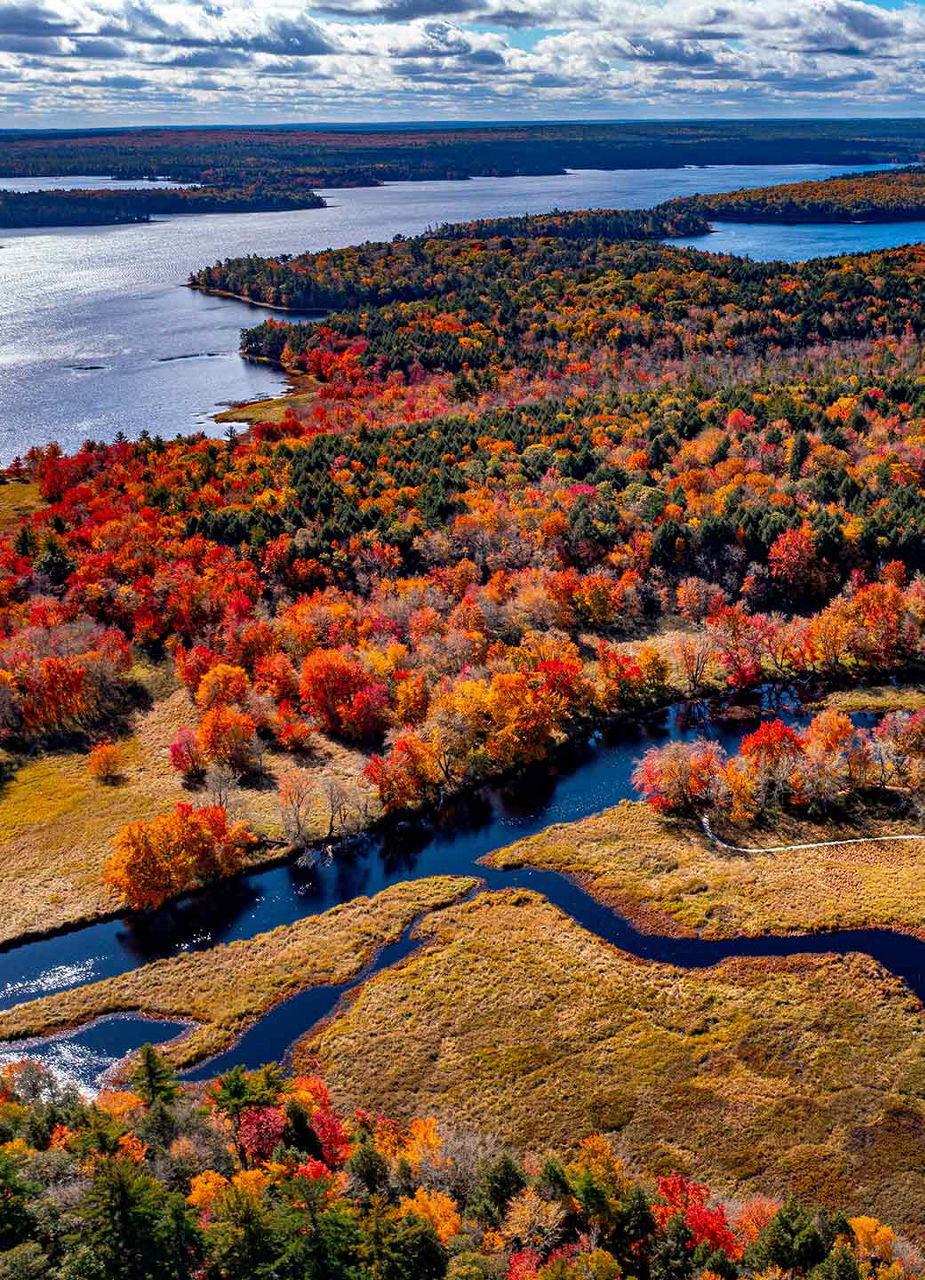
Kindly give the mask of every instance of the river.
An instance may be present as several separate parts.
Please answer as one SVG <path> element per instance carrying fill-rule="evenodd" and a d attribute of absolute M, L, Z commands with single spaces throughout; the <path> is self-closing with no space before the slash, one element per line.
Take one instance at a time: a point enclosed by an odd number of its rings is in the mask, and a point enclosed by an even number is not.
<path fill-rule="evenodd" d="M 583 171 L 556 177 L 413 183 L 327 192 L 327 209 L 292 213 L 179 217 L 140 226 L 5 233 L 0 247 L 0 461 L 53 438 L 74 449 L 85 438 L 216 429 L 211 416 L 221 404 L 272 394 L 283 386 L 277 372 L 244 362 L 237 353 L 239 329 L 266 313 L 232 300 L 208 298 L 180 286 L 190 269 L 224 256 L 317 249 L 417 232 L 447 220 L 565 208 L 605 206 L 644 207 L 675 195 L 823 176 L 845 170 L 819 166 L 727 167 L 691 170 Z M 706 731 L 731 751 L 755 722 L 703 720 L 679 705 L 661 718 L 597 740 L 507 786 L 489 787 L 447 806 L 429 826 L 413 822 L 373 836 L 310 868 L 293 863 L 242 876 L 216 892 L 193 895 L 142 920 L 107 921 L 0 951 L 0 1008 L 123 972 L 155 959 L 254 935 L 406 879 L 445 873 L 481 875 L 491 887 L 520 885 L 540 890 L 585 927 L 641 957 L 688 966 L 710 965 L 729 955 L 775 955 L 806 951 L 867 951 L 925 996 L 925 944 L 885 930 L 849 931 L 809 938 L 760 938 L 713 942 L 645 936 L 562 877 L 549 872 L 496 872 L 477 864 L 483 855 L 554 823 L 585 817 L 634 794 L 629 777 L 636 761 L 649 745 Z M 925 223 L 874 226 L 762 227 L 717 224 L 714 234 L 689 241 L 698 247 L 790 259 L 925 239 Z M 29 1050 L 89 1088 L 121 1055 L 149 1039 L 162 1040 L 179 1029 L 130 1018 L 111 1019 Z M 282 1055 L 292 1040 L 333 1008 L 344 988 L 316 988 L 295 997 L 269 1014 L 229 1052 L 199 1075 L 240 1061 L 249 1066 Z M 407 935 L 377 958 L 375 969 L 408 953 L 416 943 Z M 10 1046 L 0 1058 L 7 1061 L 20 1050 Z M 785 710 L 785 717 L 799 724 L 801 715 Z"/>
<path fill-rule="evenodd" d="M 710 716 L 704 708 L 679 704 L 645 722 L 604 735 L 505 785 L 486 787 L 447 805 L 430 823 L 414 821 L 363 838 L 353 848 L 306 867 L 294 862 L 245 875 L 223 885 L 220 892 L 194 894 L 144 918 L 106 921 L 7 949 L 0 956 L 0 1007 L 118 974 L 160 958 L 249 937 L 400 882 L 438 874 L 477 875 L 491 888 L 519 887 L 537 890 L 595 935 L 645 959 L 689 967 L 709 966 L 729 957 L 864 951 L 904 979 L 916 994 L 925 998 L 925 944 L 889 930 L 849 930 L 804 937 L 765 937 L 722 940 L 682 939 L 639 933 L 625 918 L 595 901 L 582 888 L 554 872 L 529 870 L 499 871 L 479 864 L 485 855 L 555 823 L 578 820 L 635 795 L 630 776 L 637 760 L 649 746 L 706 733 L 732 752 L 761 719 L 777 714 L 798 727 L 809 719 L 785 701 L 769 701 L 750 718 Z M 133 1017 L 104 1020 L 76 1032 L 2 1050 L 0 1062 L 16 1060 L 26 1049 L 62 1075 L 89 1089 L 127 1052 L 149 1040 L 162 1041 L 180 1029 Z M 310 988 L 273 1009 L 218 1059 L 188 1073 L 191 1079 L 207 1078 L 239 1062 L 250 1068 L 283 1057 L 292 1042 L 336 1006 L 339 999 L 362 978 L 338 986 Z M 408 932 L 379 955 L 364 977 L 406 956 L 417 944 Z M 874 717 L 857 715 L 856 724 L 869 726 Z"/>
<path fill-rule="evenodd" d="M 239 302 L 207 297 L 182 287 L 191 270 L 229 256 L 317 250 L 423 231 L 444 221 L 587 207 L 646 207 L 673 196 L 823 177 L 846 171 L 845 166 L 779 165 L 607 171 L 583 170 L 557 176 L 436 181 L 325 191 L 328 208 L 279 213 L 179 216 L 131 226 L 0 231 L 0 462 L 7 462 L 33 445 L 58 440 L 66 450 L 76 450 L 85 439 L 110 440 L 120 431 L 133 438 L 144 430 L 167 437 L 200 429 L 218 433 L 213 414 L 230 403 L 274 395 L 286 385 L 278 371 L 245 362 L 238 354 L 240 329 L 258 322 L 267 313 Z M 819 253 L 925 237 L 922 224 L 882 227 L 736 228 L 697 240 L 701 247 L 749 252 L 758 257 L 804 257 L 809 243 Z M 23 189 L 72 183 L 73 179 L 0 179 L 0 186 Z M 115 185 L 99 178 L 93 185 Z"/>

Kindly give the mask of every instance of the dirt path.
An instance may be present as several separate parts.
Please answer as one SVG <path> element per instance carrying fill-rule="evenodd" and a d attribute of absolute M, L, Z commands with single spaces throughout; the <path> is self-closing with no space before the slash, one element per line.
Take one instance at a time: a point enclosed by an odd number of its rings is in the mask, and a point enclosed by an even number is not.
<path fill-rule="evenodd" d="M 708 818 L 702 817 L 702 826 L 707 836 L 715 846 L 730 851 L 756 854 L 842 846 L 875 842 L 925 840 L 925 833 L 888 835 L 876 835 L 828 841 L 799 843 L 781 845 L 753 847 L 732 845 L 717 837 L 713 832 Z"/>

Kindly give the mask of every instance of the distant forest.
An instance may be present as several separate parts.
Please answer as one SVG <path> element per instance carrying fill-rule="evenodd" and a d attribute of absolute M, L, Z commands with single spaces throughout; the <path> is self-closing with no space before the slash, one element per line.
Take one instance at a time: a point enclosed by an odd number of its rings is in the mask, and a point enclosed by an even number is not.
<path fill-rule="evenodd" d="M 255 184 L 246 186 L 175 188 L 154 187 L 138 190 L 80 190 L 17 192 L 0 190 L 0 227 L 73 226 L 104 225 L 146 222 L 159 215 L 254 212 L 324 207 L 325 202 L 311 190 Z"/>
<path fill-rule="evenodd" d="M 256 179 L 297 178 L 314 187 L 378 184 L 382 181 L 467 178 L 472 176 L 557 173 L 569 168 L 644 168 L 707 164 L 804 163 L 852 164 L 911 163 L 925 156 L 925 121 L 907 120 L 813 121 L 638 122 L 518 125 L 354 131 L 318 128 L 207 128 L 0 134 L 0 177 L 82 174 L 91 173 L 133 178 L 155 175 L 216 185 L 240 185 Z"/>

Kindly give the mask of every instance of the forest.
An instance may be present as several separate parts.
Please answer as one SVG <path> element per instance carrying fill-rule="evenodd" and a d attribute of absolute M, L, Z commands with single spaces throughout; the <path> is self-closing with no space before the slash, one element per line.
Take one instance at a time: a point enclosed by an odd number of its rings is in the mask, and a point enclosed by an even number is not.
<path fill-rule="evenodd" d="M 291 373 L 294 394 L 255 409 L 244 431 L 92 441 L 70 456 L 54 445 L 29 450 L 0 476 L 0 827 L 11 899 L 2 940 L 119 915 L 118 929 L 161 929 L 180 896 L 271 862 L 333 858 L 353 895 L 298 919 L 41 991 L 0 1013 L 0 1040 L 62 1035 L 111 1015 L 163 1018 L 179 1028 L 162 1053 L 146 1047 L 91 1102 L 33 1062 L 0 1067 L 0 1280 L 304 1280 L 618 1280 L 898 1280 L 921 1273 L 922 1006 L 908 985 L 855 942 L 832 954 L 802 954 L 803 935 L 830 929 L 893 929 L 918 946 L 921 854 L 875 840 L 919 829 L 925 805 L 925 384 L 923 362 L 925 246 L 792 263 L 748 261 L 659 243 L 701 229 L 716 210 L 685 200 L 638 212 L 599 210 L 486 220 L 324 253 L 221 261 L 194 274 L 192 286 L 322 314 L 314 324 L 272 317 L 242 333 L 242 352 Z M 414 842 L 457 796 L 463 817 L 480 784 L 539 782 L 568 746 L 657 722 L 670 703 L 682 728 L 708 703 L 726 746 L 697 731 L 634 747 L 636 799 L 496 851 L 464 876 L 415 877 Z M 355 982 L 348 999 L 299 1035 L 282 1068 L 224 1070 L 217 1059 L 298 994 Z M 531 887 L 484 888 L 489 866 L 558 869 L 639 929 L 639 955 L 614 945 Z M 798 932 L 791 951 L 735 952 L 705 968 L 642 958 L 654 937 L 751 940 Z M 393 833 L 399 881 L 367 898 L 350 842 L 372 826 Z M 836 198 L 912 208 L 920 172 L 851 177 Z M 414 948 L 376 972 L 373 958 L 414 930 Z M 848 831 L 852 853 L 830 859 L 812 842 Z M 207 1086 L 174 1075 L 206 1064 L 217 1077 Z M 793 197 L 811 218 L 819 183 Z"/>
<path fill-rule="evenodd" d="M 794 264 L 748 262 L 621 237 L 657 233 L 690 215 L 673 203 L 651 212 L 562 214 L 468 225 L 413 238 L 285 259 L 238 259 L 199 272 L 195 284 L 269 302 L 333 309 L 315 325 L 269 320 L 242 335 L 245 354 L 281 363 L 315 390 L 292 409 L 237 436 L 92 444 L 69 458 L 53 447 L 32 451 L 8 476 L 37 482 L 46 505 L 3 539 L 0 725 L 11 753 L 80 736 L 104 751 L 91 766 L 105 780 L 108 730 L 131 703 L 133 655 L 168 656 L 190 697 L 193 717 L 164 748 L 190 792 L 189 803 L 124 829 L 105 876 L 127 904 L 146 907 L 241 864 L 254 833 L 228 827 L 202 782 L 217 769 L 238 779 L 259 778 L 266 745 L 303 759 L 329 738 L 367 753 L 366 784 L 385 811 L 419 806 L 486 777 L 537 761 L 592 724 L 723 686 L 746 697 L 764 681 L 840 680 L 914 668 L 924 651 L 921 530 L 925 512 L 920 291 L 925 251 L 916 247 Z M 747 768 L 720 762 L 726 807 L 741 819 L 784 790 L 756 781 L 746 795 Z M 847 798 L 857 780 L 846 762 L 836 784 L 804 778 L 787 799 Z M 674 617 L 687 629 L 666 642 L 626 648 Z M 813 748 L 800 767 L 827 756 Z"/>
<path fill-rule="evenodd" d="M 764 1196 L 724 1203 L 694 1177 L 673 1173 L 643 1180 L 630 1176 L 607 1137 L 589 1134 L 569 1153 L 520 1152 L 462 1128 L 451 1129 L 424 1115 L 402 1124 L 375 1110 L 338 1111 L 323 1078 L 309 1074 L 286 1076 L 276 1067 L 225 1072 L 208 1088 L 182 1085 L 153 1047 L 144 1047 L 129 1078 L 89 1101 L 34 1062 L 13 1063 L 0 1071 L 0 1273 L 8 1280 L 235 1280 L 244 1276 L 283 1280 L 614 1280 L 627 1274 L 650 1280 L 789 1276 L 819 1280 L 901 1280 L 910 1273 L 908 1252 L 886 1222 Z"/>
<path fill-rule="evenodd" d="M 921 219 L 925 216 L 925 168 L 915 165 L 892 171 L 878 171 L 840 176 L 819 181 L 803 181 L 774 187 L 745 189 L 714 195 L 701 195 L 679 202 L 691 205 L 709 217 L 730 221 L 789 223 L 868 222 L 898 222 Z"/>
<path fill-rule="evenodd" d="M 925 152 L 925 127 L 913 118 L 858 121 L 820 120 L 579 123 L 371 128 L 331 127 L 250 128 L 206 127 L 64 132 L 0 131 L 0 176 L 42 176 L 92 173 L 124 178 L 166 176 L 178 181 L 239 185 L 260 177 L 268 181 L 297 179 L 312 187 L 375 185 L 385 181 L 464 179 L 475 176 L 561 173 L 570 168 L 642 168 L 716 164 L 823 163 L 827 164 L 912 163 Z"/>
<path fill-rule="evenodd" d="M 297 184 L 276 185 L 253 182 L 246 185 L 204 186 L 185 188 L 167 188 L 160 186 L 136 190 L 68 190 L 17 192 L 0 189 L 0 227 L 40 227 L 102 225 L 148 222 L 152 217 L 181 214 L 238 213 L 324 207 L 324 201 L 312 191 Z"/>

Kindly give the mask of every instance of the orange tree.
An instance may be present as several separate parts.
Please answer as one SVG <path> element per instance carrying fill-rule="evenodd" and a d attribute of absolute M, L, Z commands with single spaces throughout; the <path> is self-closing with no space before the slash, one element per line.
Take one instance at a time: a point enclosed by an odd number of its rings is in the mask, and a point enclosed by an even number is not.
<path fill-rule="evenodd" d="M 170 898 L 207 881 L 229 875 L 240 868 L 245 851 L 256 839 L 243 822 L 229 823 L 225 809 L 216 805 L 195 809 L 190 804 L 178 804 L 172 813 L 161 815 L 149 822 L 137 821 L 124 826 L 114 840 L 115 849 L 104 870 L 104 879 L 130 909 L 154 909 Z"/>

